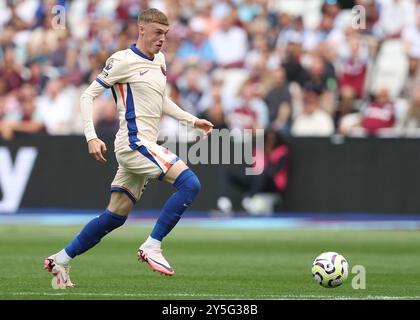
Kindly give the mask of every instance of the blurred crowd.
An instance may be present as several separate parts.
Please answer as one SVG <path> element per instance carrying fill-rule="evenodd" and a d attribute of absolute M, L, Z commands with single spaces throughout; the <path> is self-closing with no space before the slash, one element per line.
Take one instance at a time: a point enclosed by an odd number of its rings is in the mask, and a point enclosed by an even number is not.
<path fill-rule="evenodd" d="M 168 93 L 177 104 L 192 114 L 209 119 L 217 128 L 268 129 L 295 136 L 330 136 L 336 134 L 359 136 L 420 136 L 420 0 L 358 0 L 350 1 L 328 0 L 128 0 L 2 0 L 0 4 L 0 134 L 3 139 L 11 139 L 18 133 L 44 133 L 52 135 L 83 134 L 79 105 L 80 94 L 100 73 L 108 57 L 116 51 L 128 48 L 137 38 L 137 15 L 144 8 L 155 7 L 167 13 L 172 27 L 163 50 L 167 60 Z M 95 125 L 99 136 L 114 134 L 119 127 L 112 92 L 108 90 L 95 101 Z M 177 125 L 173 119 L 163 118 L 161 136 L 173 136 Z M 352 9 L 356 4 L 359 8 L 357 17 Z"/>

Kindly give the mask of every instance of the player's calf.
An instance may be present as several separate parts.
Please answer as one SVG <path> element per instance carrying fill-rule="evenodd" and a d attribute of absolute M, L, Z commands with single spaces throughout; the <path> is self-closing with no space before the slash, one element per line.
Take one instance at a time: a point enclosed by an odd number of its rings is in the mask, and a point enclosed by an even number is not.
<path fill-rule="evenodd" d="M 201 188 L 201 185 L 198 178 L 191 169 L 186 169 L 175 179 L 174 185 L 177 190 L 167 201 L 162 209 L 156 224 L 151 234 L 151 238 L 161 241 L 174 227 L 180 219 L 183 213 L 190 205 L 193 202 Z"/>
<path fill-rule="evenodd" d="M 101 241 L 104 236 L 125 223 L 127 217 L 119 215 L 108 210 L 106 210 L 103 214 L 91 220 L 65 249 L 66 253 L 72 258 L 83 253 L 91 248 Z"/>

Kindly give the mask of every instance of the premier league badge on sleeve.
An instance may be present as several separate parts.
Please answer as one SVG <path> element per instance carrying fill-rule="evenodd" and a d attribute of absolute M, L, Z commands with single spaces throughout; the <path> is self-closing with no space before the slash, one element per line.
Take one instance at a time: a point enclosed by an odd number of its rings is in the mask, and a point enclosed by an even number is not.
<path fill-rule="evenodd" d="M 113 60 L 110 60 L 109 62 L 104 69 L 106 70 L 110 70 L 112 68 L 113 64 Z"/>

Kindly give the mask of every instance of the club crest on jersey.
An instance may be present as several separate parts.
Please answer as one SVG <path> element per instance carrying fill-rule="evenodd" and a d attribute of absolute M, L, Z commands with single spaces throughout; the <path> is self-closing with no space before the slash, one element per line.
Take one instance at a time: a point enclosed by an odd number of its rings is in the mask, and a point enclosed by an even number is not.
<path fill-rule="evenodd" d="M 113 60 L 110 60 L 109 62 L 104 69 L 106 70 L 110 70 L 112 68 L 113 64 Z"/>
<path fill-rule="evenodd" d="M 164 76 L 166 76 L 166 71 L 163 66 L 161 66 L 161 70 Z"/>

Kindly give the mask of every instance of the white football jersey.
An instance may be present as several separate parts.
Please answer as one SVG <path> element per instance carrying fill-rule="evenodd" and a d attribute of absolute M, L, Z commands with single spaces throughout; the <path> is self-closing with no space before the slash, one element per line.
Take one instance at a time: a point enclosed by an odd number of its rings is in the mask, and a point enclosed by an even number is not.
<path fill-rule="evenodd" d="M 102 91 L 106 88 L 111 88 L 118 110 L 120 127 L 115 139 L 115 151 L 129 147 L 134 150 L 142 145 L 142 141 L 155 143 L 158 137 L 159 125 L 162 114 L 167 114 L 192 126 L 197 118 L 181 109 L 166 96 L 166 67 L 164 54 L 160 52 L 155 55 L 153 59 L 143 54 L 134 44 L 128 49 L 116 52 L 108 59 L 102 72 L 97 77 L 95 82 L 84 92 L 89 95 L 95 97 Z M 100 84 L 101 88 L 96 84 Z"/>

